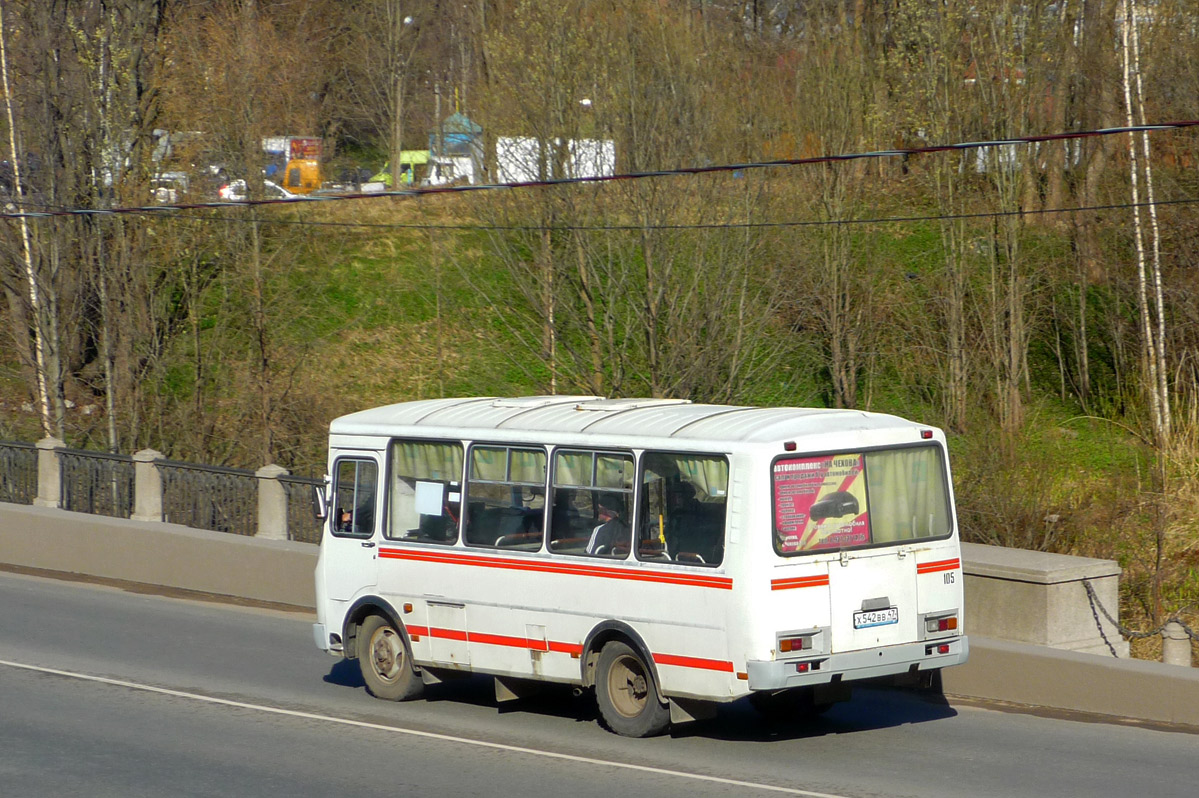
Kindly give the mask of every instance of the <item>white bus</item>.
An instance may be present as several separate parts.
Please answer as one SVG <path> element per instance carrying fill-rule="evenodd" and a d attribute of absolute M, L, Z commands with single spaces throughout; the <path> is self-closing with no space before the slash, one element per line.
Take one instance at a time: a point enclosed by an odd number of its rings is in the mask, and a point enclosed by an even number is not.
<path fill-rule="evenodd" d="M 358 659 L 367 690 L 378 698 L 405 700 L 458 671 L 493 675 L 499 701 L 519 697 L 541 680 L 594 689 L 603 720 L 612 731 L 632 737 L 661 733 L 671 723 L 713 714 L 716 704 L 748 697 L 762 709 L 800 713 L 845 699 L 853 681 L 888 676 L 917 679 L 966 660 L 960 550 L 943 432 L 889 415 L 843 410 L 717 406 L 670 400 L 538 396 L 415 401 L 349 414 L 330 424 L 329 489 L 320 498 L 326 521 L 316 573 L 316 645 L 336 656 Z"/>

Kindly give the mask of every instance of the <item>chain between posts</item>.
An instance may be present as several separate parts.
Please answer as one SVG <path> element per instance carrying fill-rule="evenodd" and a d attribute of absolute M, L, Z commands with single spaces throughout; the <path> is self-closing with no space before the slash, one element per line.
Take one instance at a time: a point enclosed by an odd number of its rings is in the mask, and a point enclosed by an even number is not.
<path fill-rule="evenodd" d="M 1192 629 L 1177 615 L 1172 616 L 1164 621 L 1155 629 L 1145 632 L 1138 632 L 1121 625 L 1106 609 L 1099 600 L 1089 580 L 1083 578 L 1082 582 L 1087 594 L 1093 616 L 1101 637 L 1114 657 L 1118 656 L 1112 644 L 1109 640 L 1103 628 L 1099 618 L 1099 612 L 1125 637 L 1129 639 L 1140 639 L 1160 635 L 1167 625 L 1171 623 L 1177 623 L 1185 632 L 1191 640 L 1199 640 L 1199 633 Z"/>

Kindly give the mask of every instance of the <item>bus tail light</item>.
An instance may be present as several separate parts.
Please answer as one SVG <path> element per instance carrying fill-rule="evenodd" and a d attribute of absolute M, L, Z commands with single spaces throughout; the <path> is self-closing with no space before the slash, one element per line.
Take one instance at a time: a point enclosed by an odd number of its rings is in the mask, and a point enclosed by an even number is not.
<path fill-rule="evenodd" d="M 926 632 L 932 634 L 949 631 L 955 631 L 958 627 L 958 620 L 956 615 L 936 618 L 930 618 L 926 619 Z"/>
<path fill-rule="evenodd" d="M 795 652 L 812 649 L 813 645 L 812 636 L 808 635 L 804 636 L 800 636 L 781 638 L 779 641 L 779 651 L 784 653 Z"/>

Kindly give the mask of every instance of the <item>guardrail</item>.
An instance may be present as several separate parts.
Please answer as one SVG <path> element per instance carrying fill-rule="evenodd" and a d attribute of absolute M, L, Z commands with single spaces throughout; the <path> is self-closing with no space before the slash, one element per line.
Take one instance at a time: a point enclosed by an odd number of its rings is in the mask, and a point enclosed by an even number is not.
<path fill-rule="evenodd" d="M 161 453 L 148 449 L 129 455 L 70 449 L 61 441 L 51 437 L 34 444 L 0 441 L 0 501 L 60 509 L 110 517 L 163 522 L 244 536 L 319 543 L 322 528 L 312 513 L 311 488 L 324 480 L 294 475 L 274 463 L 254 471 L 167 460 Z"/>
<path fill-rule="evenodd" d="M 38 473 L 37 468 L 38 458 L 36 446 L 28 443 L 5 441 L 0 441 L 0 501 L 17 504 L 32 504 L 37 494 Z"/>
<path fill-rule="evenodd" d="M 60 472 L 62 508 L 72 511 L 127 519 L 132 514 L 134 495 L 134 464 L 132 456 L 63 448 L 56 451 Z"/>

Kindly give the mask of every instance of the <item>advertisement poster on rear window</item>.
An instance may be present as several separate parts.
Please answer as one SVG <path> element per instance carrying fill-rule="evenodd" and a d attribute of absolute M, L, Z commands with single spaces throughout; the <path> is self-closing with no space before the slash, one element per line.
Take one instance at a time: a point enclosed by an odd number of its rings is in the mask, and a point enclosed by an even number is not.
<path fill-rule="evenodd" d="M 773 469 L 775 531 L 776 550 L 782 553 L 860 546 L 869 543 L 869 524 L 865 485 L 864 455 L 857 453 L 840 454 L 782 459 L 775 462 Z"/>

